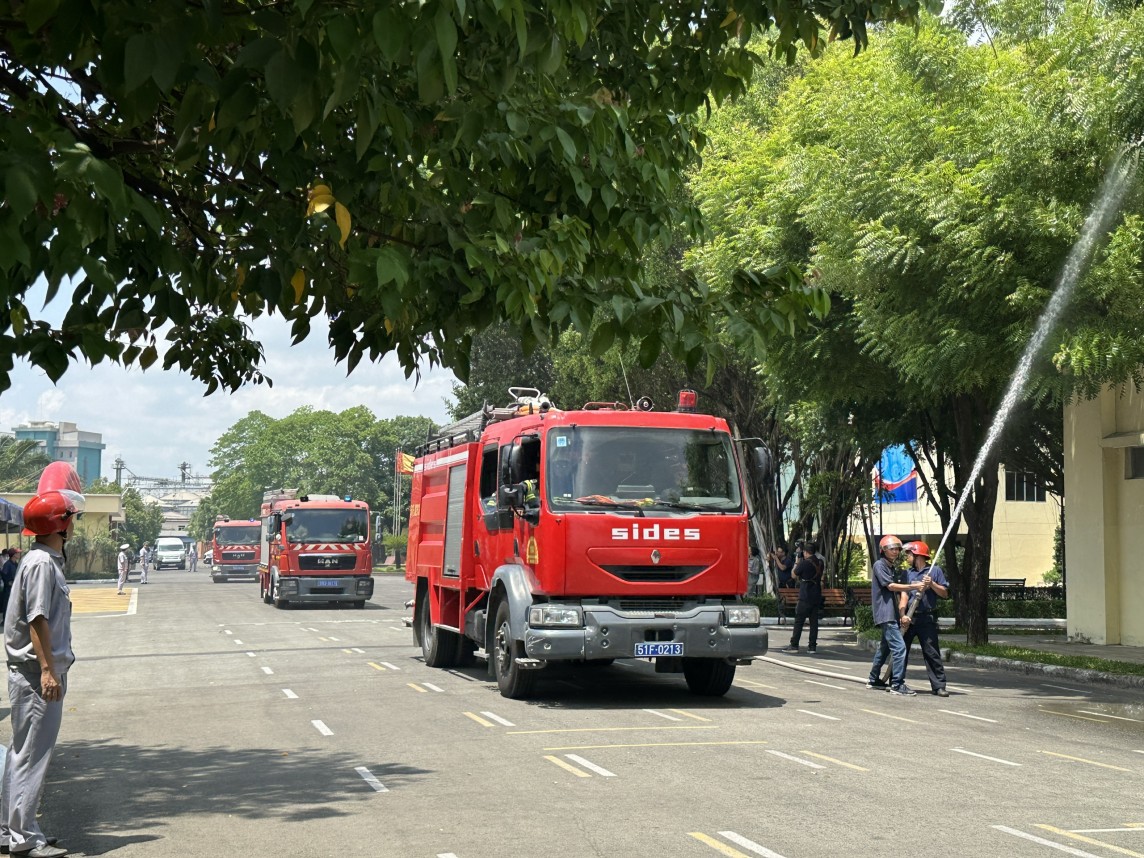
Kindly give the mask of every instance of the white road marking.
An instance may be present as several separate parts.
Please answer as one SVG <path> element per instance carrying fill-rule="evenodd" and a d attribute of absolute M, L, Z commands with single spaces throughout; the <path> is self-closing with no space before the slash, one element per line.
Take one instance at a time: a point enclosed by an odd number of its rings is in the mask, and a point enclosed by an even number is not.
<path fill-rule="evenodd" d="M 616 775 L 608 770 L 601 767 L 589 761 L 584 758 L 574 754 L 565 754 L 566 758 L 604 777 L 616 777 Z"/>
<path fill-rule="evenodd" d="M 1042 683 L 1042 686 L 1067 691 L 1084 695 L 1092 695 L 1090 691 L 1055 685 L 1046 683 Z"/>
<path fill-rule="evenodd" d="M 274 673 L 273 669 L 267 666 L 262 666 L 261 669 L 265 674 L 270 675 Z"/>
<path fill-rule="evenodd" d="M 1068 846 L 1056 843 L 1052 841 L 1005 826 L 999 825 L 994 825 L 993 828 L 1008 834 L 1028 840 L 1044 846 L 1050 847 L 1074 856 L 1081 858 L 1099 858 L 1099 856 Z"/>
<path fill-rule="evenodd" d="M 298 699 L 298 695 L 290 689 L 282 689 L 284 694 L 287 699 Z"/>
<path fill-rule="evenodd" d="M 824 769 L 825 767 L 816 763 L 811 762 L 792 755 L 790 755 L 774 750 L 768 749 L 766 752 L 784 759 L 791 761 L 816 769 Z"/>
<path fill-rule="evenodd" d="M 481 714 L 490 719 L 504 726 L 511 727 L 516 726 L 514 723 L 490 711 L 482 711 Z"/>
<path fill-rule="evenodd" d="M 1077 710 L 1084 714 L 1097 715 L 1102 717 L 1138 723 L 1144 723 L 1144 721 L 1137 719 L 1121 716 L 1117 716 L 1105 713 L 1094 712 L 1086 710 Z"/>
<path fill-rule="evenodd" d="M 950 748 L 951 751 L 991 761 L 1011 766 L 1020 767 L 1022 764 L 965 750 L 960 748 Z"/>
<path fill-rule="evenodd" d="M 319 630 L 315 628 L 311 627 L 304 627 L 306 631 L 307 630 L 313 632 L 318 632 Z"/>
<path fill-rule="evenodd" d="M 488 727 L 490 728 L 494 726 L 492 722 L 485 719 L 471 712 L 463 712 L 462 714 L 484 727 Z"/>
<path fill-rule="evenodd" d="M 803 680 L 810 684 L 814 684 L 838 690 L 845 690 L 845 688 L 840 686 L 834 685 L 827 683 L 820 682 L 813 680 Z"/>
<path fill-rule="evenodd" d="M 380 662 L 385 667 L 395 671 L 400 671 L 400 668 L 388 662 Z"/>
<path fill-rule="evenodd" d="M 248 657 L 255 657 L 256 653 L 252 651 L 249 651 L 246 653 Z"/>
<path fill-rule="evenodd" d="M 365 653 L 365 650 L 355 647 L 356 648 L 352 648 L 352 651 L 356 653 L 363 654 Z"/>
<path fill-rule="evenodd" d="M 340 642 L 340 638 L 339 638 L 331 636 L 330 635 L 329 640 L 332 641 Z"/>
<path fill-rule="evenodd" d="M 366 767 L 360 766 L 354 769 L 368 785 L 378 792 L 388 792 L 388 790 Z"/>
<path fill-rule="evenodd" d="M 233 643 L 237 645 L 242 645 L 243 641 L 234 638 Z"/>
<path fill-rule="evenodd" d="M 992 723 L 999 723 L 997 720 L 991 719 L 966 713 L 958 712 L 951 710 L 940 709 L 939 711 L 949 714 L 972 719 Z"/>
<path fill-rule="evenodd" d="M 443 689 L 431 683 L 426 682 L 422 682 L 422 685 L 431 690 L 439 693 L 443 693 Z"/>
<path fill-rule="evenodd" d="M 457 858 L 457 856 L 453 853 L 439 853 L 435 858 Z"/>
<path fill-rule="evenodd" d="M 756 843 L 732 831 L 722 831 L 718 834 L 726 839 L 765 858 L 783 858 L 783 856 Z"/>
<path fill-rule="evenodd" d="M 330 736 L 334 735 L 333 731 L 321 720 L 312 720 L 311 723 L 318 731 L 320 733 L 325 736 Z"/>
<path fill-rule="evenodd" d="M 389 628 L 392 630 L 404 632 L 405 631 L 407 631 L 407 629 L 400 627 L 396 627 L 390 626 Z"/>
<path fill-rule="evenodd" d="M 643 711 L 660 717 L 672 721 L 678 722 L 684 720 L 682 719 L 654 709 L 644 709 Z"/>
<path fill-rule="evenodd" d="M 229 630 L 224 630 L 224 634 L 229 635 L 233 635 L 233 631 Z"/>
<path fill-rule="evenodd" d="M 543 758 L 550 762 L 581 778 L 590 778 L 591 775 L 552 755 L 547 755 Z"/>
<path fill-rule="evenodd" d="M 479 681 L 472 677 L 453 669 L 447 669 L 445 672 L 462 679 L 466 681 L 472 682 Z"/>
<path fill-rule="evenodd" d="M 866 709 L 861 709 L 861 711 L 892 719 L 917 724 L 917 721 L 899 716 L 892 715 L 874 710 Z"/>
<path fill-rule="evenodd" d="M 832 716 L 826 715 L 809 710 L 800 709 L 796 711 L 806 714 L 821 718 L 826 720 L 839 721 L 842 719 Z"/>
<path fill-rule="evenodd" d="M 128 607 L 125 615 L 135 615 L 137 612 L 139 589 L 136 588 L 131 590 Z"/>

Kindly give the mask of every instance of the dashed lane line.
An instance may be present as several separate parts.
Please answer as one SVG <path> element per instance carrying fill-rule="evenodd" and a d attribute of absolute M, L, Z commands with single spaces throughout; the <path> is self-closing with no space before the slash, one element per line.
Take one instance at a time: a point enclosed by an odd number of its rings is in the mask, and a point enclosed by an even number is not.
<path fill-rule="evenodd" d="M 813 680 L 805 680 L 803 681 L 809 684 L 813 684 L 837 690 L 846 690 L 844 687 L 822 682 L 820 682 Z"/>
<path fill-rule="evenodd" d="M 334 735 L 333 731 L 321 720 L 312 720 L 311 723 L 320 734 L 324 736 L 330 736 Z"/>
<path fill-rule="evenodd" d="M 993 828 L 999 831 L 1075 856 L 1079 858 L 1101 858 L 1099 856 L 1028 833 L 1002 825 L 994 825 Z"/>
<path fill-rule="evenodd" d="M 233 635 L 233 631 L 229 630 L 224 630 L 224 634 L 229 635 Z"/>
<path fill-rule="evenodd" d="M 261 671 L 268 675 L 273 675 L 274 672 L 273 669 L 268 666 L 261 666 Z"/>
<path fill-rule="evenodd" d="M 380 662 L 383 666 L 391 670 L 398 671 L 402 669 L 388 662 Z"/>
<path fill-rule="evenodd" d="M 1080 842 L 1110 850 L 1134 858 L 1144 858 L 1144 853 L 1138 852 L 1113 845 L 1100 840 L 1045 824 L 1037 824 L 1037 827 L 1055 834 L 1072 839 L 1076 840 Z"/>
<path fill-rule="evenodd" d="M 710 730 L 718 729 L 718 725 L 684 725 L 682 726 L 640 726 L 618 727 L 578 728 L 567 728 L 532 730 L 524 730 L 508 731 L 506 735 L 564 734 L 571 733 L 595 733 L 640 731 L 641 732 Z"/>
<path fill-rule="evenodd" d="M 475 682 L 480 681 L 475 678 L 459 671 L 452 669 L 448 669 L 444 672 L 469 682 Z"/>
<path fill-rule="evenodd" d="M 998 763 L 1016 767 L 1020 767 L 1022 764 L 998 758 L 977 753 L 959 748 L 951 748 L 950 751 Z"/>
<path fill-rule="evenodd" d="M 1058 753 L 1041 750 L 1040 753 L 1051 756 L 1071 761 L 1084 763 L 1113 770 L 1125 772 L 1131 772 L 1131 769 L 1126 768 L 1073 756 Z"/>
<path fill-rule="evenodd" d="M 732 831 L 720 831 L 719 836 L 731 841 L 757 855 L 767 858 L 783 858 L 783 856 Z M 689 832 L 689 836 L 693 837 L 716 851 L 730 858 L 750 858 L 747 854 L 736 849 L 702 832 Z"/>
<path fill-rule="evenodd" d="M 297 694 L 290 689 L 282 689 L 284 696 L 288 699 L 299 699 Z"/>
<path fill-rule="evenodd" d="M 365 650 L 361 648 L 355 647 L 351 649 L 351 651 L 358 654 L 364 654 Z"/>
<path fill-rule="evenodd" d="M 673 715 L 653 709 L 643 709 L 642 711 L 646 712 L 673 722 L 680 722 L 682 719 Z"/>
<path fill-rule="evenodd" d="M 776 686 L 769 685 L 751 680 L 743 679 L 737 679 L 734 684 L 744 686 L 751 688 L 763 688 L 771 690 L 776 690 Z"/>
<path fill-rule="evenodd" d="M 443 689 L 434 684 L 426 682 L 421 683 L 428 689 L 435 692 L 440 693 L 444 693 Z"/>
<path fill-rule="evenodd" d="M 590 774 L 566 762 L 555 756 L 550 755 L 546 755 L 544 759 L 577 776 L 583 778 L 591 778 Z"/>
<path fill-rule="evenodd" d="M 414 683 L 407 683 L 407 686 L 416 691 L 420 693 L 428 693 L 427 689 L 424 688 Z"/>
<path fill-rule="evenodd" d="M 353 649 L 343 648 L 343 653 L 349 654 L 353 654 Z"/>
<path fill-rule="evenodd" d="M 771 749 L 767 749 L 766 753 L 815 769 L 824 769 L 825 767 L 819 764 L 791 755 Z"/>
<path fill-rule="evenodd" d="M 1109 722 L 1101 718 L 1095 718 L 1047 709 L 1043 707 L 1038 707 L 1039 711 L 1057 716 L 1070 718 L 1104 724 Z"/>
<path fill-rule="evenodd" d="M 783 858 L 783 856 L 732 831 L 720 831 L 719 835 L 765 858 Z"/>
<path fill-rule="evenodd" d="M 865 772 L 869 770 L 863 767 L 824 755 L 806 750 L 802 750 L 801 753 L 839 765 L 853 770 Z"/>
<path fill-rule="evenodd" d="M 726 741 L 663 742 L 657 743 L 624 743 L 545 747 L 544 751 L 557 751 L 607 749 L 638 748 L 667 747 L 729 746 L 760 745 L 768 744 L 767 740 L 730 740 Z"/>
<path fill-rule="evenodd" d="M 827 720 L 836 721 L 840 721 L 840 718 L 819 713 L 812 711 L 813 710 L 797 709 L 798 712 Z"/>
<path fill-rule="evenodd" d="M 617 777 L 614 773 L 578 755 L 572 754 L 566 754 L 565 757 L 573 762 L 590 770 L 603 777 Z"/>
<path fill-rule="evenodd" d="M 511 727 L 516 726 L 514 723 L 490 711 L 482 711 L 480 714 L 504 726 Z"/>
<path fill-rule="evenodd" d="M 243 643 L 244 642 L 238 639 L 233 639 L 233 643 L 237 645 L 242 645 Z"/>
<path fill-rule="evenodd" d="M 491 728 L 495 725 L 492 722 L 485 719 L 474 713 L 466 711 L 462 713 L 462 714 L 484 727 Z"/>
<path fill-rule="evenodd" d="M 373 662 L 367 662 L 368 665 L 375 669 L 379 671 L 383 671 L 383 672 L 387 669 L 380 664 Z"/>
<path fill-rule="evenodd" d="M 892 719 L 914 724 L 919 723 L 915 720 L 893 715 L 875 710 L 865 709 L 861 709 L 860 711 Z"/>
<path fill-rule="evenodd" d="M 388 792 L 389 790 L 371 773 L 369 769 L 363 766 L 359 766 L 354 769 L 367 784 L 377 792 Z"/>
<path fill-rule="evenodd" d="M 711 719 L 691 713 L 681 709 L 670 709 L 667 711 L 698 721 L 710 723 L 712 719 Z"/>
<path fill-rule="evenodd" d="M 941 709 L 938 711 L 957 716 L 990 723 L 999 723 L 997 720 L 955 711 L 953 710 Z"/>
<path fill-rule="evenodd" d="M 1091 695 L 1091 691 L 1062 686 L 1046 683 L 1041 683 L 1042 686 L 1045 687 L 1068 691 L 1078 694 L 1085 695 Z"/>
<path fill-rule="evenodd" d="M 1086 710 L 1077 710 L 1081 713 L 1098 716 L 1105 718 L 1127 721 L 1137 723 L 1144 723 L 1141 719 L 1137 719 L 1123 716 L 1111 715 L 1111 714 L 1095 712 Z"/>
<path fill-rule="evenodd" d="M 246 654 L 249 657 L 256 657 L 256 653 L 252 651 L 247 651 Z"/>
<path fill-rule="evenodd" d="M 341 642 L 341 639 L 333 636 L 330 636 L 328 639 L 331 641 L 337 642 Z"/>

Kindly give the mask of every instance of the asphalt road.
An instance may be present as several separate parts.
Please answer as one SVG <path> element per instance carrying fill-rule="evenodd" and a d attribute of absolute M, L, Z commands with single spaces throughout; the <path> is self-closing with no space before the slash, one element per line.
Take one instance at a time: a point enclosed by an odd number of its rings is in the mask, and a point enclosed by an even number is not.
<path fill-rule="evenodd" d="M 76 585 L 73 589 L 75 650 L 64 721 L 43 804 L 42 825 L 77 854 L 159 858 L 190 855 L 511 858 L 515 856 L 780 856 L 1144 856 L 1144 709 L 1135 692 L 954 665 L 949 669 L 951 696 L 902 698 L 864 688 L 869 656 L 838 631 L 829 631 L 815 656 L 773 656 L 739 669 L 735 687 L 722 699 L 692 697 L 680 676 L 657 675 L 646 662 L 547 671 L 535 701 L 502 699 L 482 667 L 451 672 L 425 667 L 402 618 L 412 588 L 400 577 L 382 577 L 367 609 L 312 607 L 281 611 L 260 602 L 255 583 L 212 584 L 207 575 L 164 570 L 120 598 L 112 586 Z M 916 652 L 908 681 L 920 690 L 928 687 Z"/>

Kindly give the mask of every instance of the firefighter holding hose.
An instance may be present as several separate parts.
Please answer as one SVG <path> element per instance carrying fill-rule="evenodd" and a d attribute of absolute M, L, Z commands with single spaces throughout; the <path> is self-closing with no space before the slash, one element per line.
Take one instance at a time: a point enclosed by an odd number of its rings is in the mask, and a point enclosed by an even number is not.
<path fill-rule="evenodd" d="M 925 542 L 915 541 L 904 544 L 903 551 L 908 563 L 907 582 L 911 584 L 922 583 L 926 588 L 914 593 L 904 592 L 899 594 L 899 602 L 902 614 L 903 636 L 906 652 L 905 656 L 907 664 L 911 645 L 916 637 L 920 642 L 932 694 L 942 697 L 950 696 L 946 688 L 946 678 L 938 640 L 938 626 L 935 611 L 938 598 L 947 598 L 949 594 L 948 583 L 941 568 L 930 564 L 930 551 Z"/>

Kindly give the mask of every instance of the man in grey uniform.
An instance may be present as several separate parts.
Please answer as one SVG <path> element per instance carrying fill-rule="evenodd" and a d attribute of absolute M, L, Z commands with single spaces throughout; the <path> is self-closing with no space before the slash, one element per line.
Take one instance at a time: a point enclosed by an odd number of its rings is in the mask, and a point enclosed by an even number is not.
<path fill-rule="evenodd" d="M 9 854 L 38 858 L 59 858 L 68 852 L 42 833 L 36 818 L 47 772 L 61 724 L 68 671 L 75 660 L 70 638 L 71 601 L 65 578 L 63 549 L 77 516 L 84 510 L 84 495 L 61 489 L 35 495 L 24 508 L 25 534 L 37 537 L 17 571 L 5 619 L 4 632 L 11 711 L 12 743 L 7 758 L 0 801 L 0 843 Z"/>

